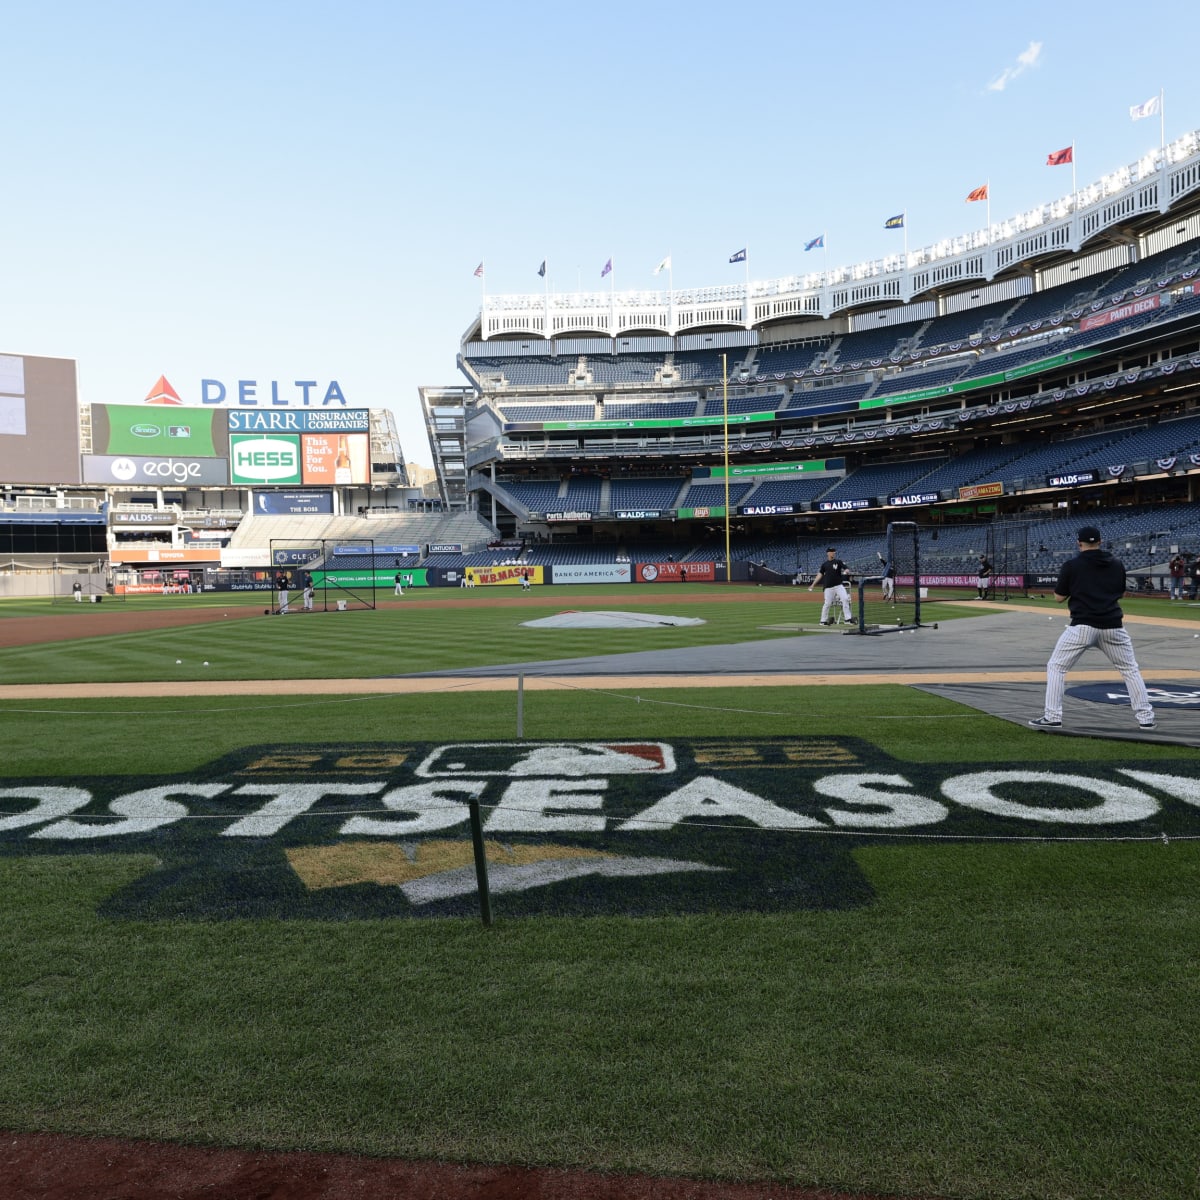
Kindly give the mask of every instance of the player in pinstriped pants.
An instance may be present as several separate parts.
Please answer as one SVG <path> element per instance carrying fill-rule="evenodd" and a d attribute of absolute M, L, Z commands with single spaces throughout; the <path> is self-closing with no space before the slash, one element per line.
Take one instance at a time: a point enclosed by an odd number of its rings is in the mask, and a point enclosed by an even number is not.
<path fill-rule="evenodd" d="M 1140 728 L 1150 731 L 1156 727 L 1155 718 L 1118 602 L 1127 587 L 1124 565 L 1111 554 L 1101 548 L 1101 535 L 1096 527 L 1086 526 L 1077 531 L 1079 554 L 1063 564 L 1055 589 L 1055 598 L 1059 603 L 1068 602 L 1072 620 L 1059 638 L 1047 666 L 1047 684 L 1043 717 L 1029 721 L 1035 728 L 1059 728 L 1062 723 L 1063 696 L 1066 674 L 1088 648 L 1098 647 L 1119 671 L 1125 682 L 1131 705 Z"/>

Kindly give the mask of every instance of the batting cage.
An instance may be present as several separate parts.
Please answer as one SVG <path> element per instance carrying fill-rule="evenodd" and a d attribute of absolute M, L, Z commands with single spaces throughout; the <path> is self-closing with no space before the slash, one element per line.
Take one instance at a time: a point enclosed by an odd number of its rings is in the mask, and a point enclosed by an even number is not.
<path fill-rule="evenodd" d="M 308 539 L 271 539 L 270 556 L 275 576 L 272 606 L 265 611 L 276 614 L 310 611 L 345 611 L 376 608 L 377 588 L 390 584 L 391 576 L 381 563 L 377 567 L 374 538 Z M 378 578 L 381 572 L 387 576 L 386 584 Z"/>
<path fill-rule="evenodd" d="M 125 595 L 110 587 L 106 575 L 98 571 L 74 570 L 64 567 L 56 571 L 52 578 L 52 604 L 79 603 L 124 602 Z"/>
<path fill-rule="evenodd" d="M 913 522 L 892 522 L 887 527 L 886 550 L 877 552 L 880 566 L 878 574 L 859 578 L 856 620 L 847 632 L 863 634 L 877 634 L 921 627 L 921 609 L 922 595 L 919 527 Z"/>
<path fill-rule="evenodd" d="M 1004 600 L 1028 596 L 1029 558 L 1029 524 L 1023 521 L 1007 520 L 997 520 L 988 527 L 988 556 L 993 568 L 992 583 L 988 591 L 988 598 Z"/>
<path fill-rule="evenodd" d="M 957 525 L 926 532 L 922 561 L 923 577 L 927 588 L 935 589 L 938 601 L 986 599 L 1003 601 L 1028 595 L 1029 559 L 1029 522 L 999 518 L 985 524 Z M 987 581 L 980 597 L 980 579 Z M 981 575 L 985 563 L 987 574 Z"/>

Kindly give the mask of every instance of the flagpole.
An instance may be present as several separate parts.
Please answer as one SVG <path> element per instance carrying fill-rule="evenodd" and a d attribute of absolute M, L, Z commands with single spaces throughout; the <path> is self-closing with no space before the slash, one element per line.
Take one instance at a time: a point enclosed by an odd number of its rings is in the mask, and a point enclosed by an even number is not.
<path fill-rule="evenodd" d="M 828 284 L 828 252 L 826 232 L 823 231 L 822 236 L 823 261 L 825 278 L 824 283 Z"/>
<path fill-rule="evenodd" d="M 751 302 L 749 294 L 749 250 L 748 243 L 746 243 L 744 264 L 745 266 L 745 274 L 744 313 L 746 328 L 749 329 L 752 324 L 752 313 Z"/>
<path fill-rule="evenodd" d="M 675 333 L 674 304 L 673 293 L 673 252 L 668 254 L 668 320 L 671 336 L 674 337 Z"/>
<path fill-rule="evenodd" d="M 609 272 L 610 286 L 609 336 L 615 339 L 617 335 L 616 330 L 615 297 L 615 269 L 614 256 L 610 255 L 608 262 L 612 265 Z"/>
<path fill-rule="evenodd" d="M 1165 167 L 1165 89 L 1160 88 L 1160 152 L 1162 150 Z"/>
<path fill-rule="evenodd" d="M 907 222 L 907 210 L 904 210 L 902 216 L 902 226 L 904 233 L 904 269 L 907 270 L 908 243 Z"/>
<path fill-rule="evenodd" d="M 728 371 L 727 364 L 727 353 L 722 352 L 723 380 L 723 433 L 724 455 L 725 497 L 725 548 L 726 580 L 727 584 L 731 582 L 730 530 L 729 479 Z"/>
<path fill-rule="evenodd" d="M 1074 154 L 1075 144 L 1073 140 L 1071 147 L 1072 184 L 1074 212 L 1078 210 L 1077 184 L 1076 181 L 1076 166 Z"/>
<path fill-rule="evenodd" d="M 990 176 L 987 182 L 987 190 L 986 194 L 987 204 L 987 236 L 986 241 L 990 246 L 991 238 L 990 196 Z"/>

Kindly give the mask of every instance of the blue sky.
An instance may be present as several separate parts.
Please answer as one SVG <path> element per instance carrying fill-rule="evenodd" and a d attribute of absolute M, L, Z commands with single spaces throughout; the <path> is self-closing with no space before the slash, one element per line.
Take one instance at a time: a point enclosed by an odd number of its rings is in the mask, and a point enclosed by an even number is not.
<path fill-rule="evenodd" d="M 903 235 L 883 230 L 884 218 L 906 210 L 911 249 L 983 226 L 986 206 L 963 203 L 968 191 L 990 180 L 994 221 L 1071 192 L 1070 167 L 1047 168 L 1046 155 L 1073 143 L 1081 187 L 1158 146 L 1158 118 L 1131 122 L 1128 109 L 1165 90 L 1167 141 L 1200 126 L 1200 78 L 1194 53 L 1200 26 L 1194 4 L 1167 0 L 1145 10 L 1123 3 L 896 4 L 560 5 L 345 3 L 114 3 L 22 4 L 4 16 L 5 184 L 0 194 L 0 351 L 76 358 L 83 402 L 140 402 L 162 373 L 188 401 L 199 401 L 201 379 L 257 379 L 261 396 L 274 380 L 337 380 L 351 404 L 394 409 L 407 458 L 430 462 L 416 392 L 420 384 L 460 384 L 454 354 L 480 303 L 475 266 L 485 259 L 488 292 L 540 291 L 543 258 L 555 291 L 601 288 L 601 266 L 612 255 L 617 289 L 666 287 L 652 268 L 670 253 L 676 288 L 742 282 L 729 254 L 748 245 L 752 279 L 822 268 L 803 243 L 824 232 L 830 267 L 898 252 Z"/>

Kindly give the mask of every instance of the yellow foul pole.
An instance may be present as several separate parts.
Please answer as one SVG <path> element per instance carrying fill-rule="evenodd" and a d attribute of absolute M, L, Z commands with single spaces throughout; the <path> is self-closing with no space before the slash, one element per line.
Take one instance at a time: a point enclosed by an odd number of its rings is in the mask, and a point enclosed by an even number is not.
<path fill-rule="evenodd" d="M 723 373 L 723 441 L 724 445 L 725 509 L 725 546 L 726 582 L 730 584 L 732 571 L 730 552 L 730 490 L 728 386 L 727 354 L 722 353 Z"/>

